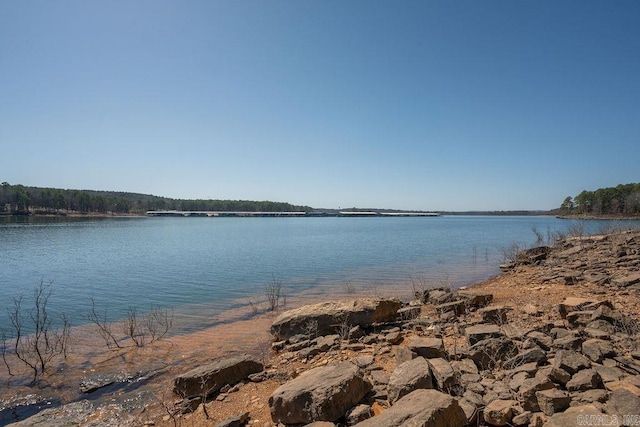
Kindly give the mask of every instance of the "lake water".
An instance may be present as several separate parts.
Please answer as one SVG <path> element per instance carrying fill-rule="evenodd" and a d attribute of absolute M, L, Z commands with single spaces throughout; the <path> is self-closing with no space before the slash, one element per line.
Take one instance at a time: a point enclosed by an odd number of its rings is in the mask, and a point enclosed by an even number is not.
<path fill-rule="evenodd" d="M 504 250 L 515 242 L 522 248 L 535 242 L 534 227 L 544 235 L 566 231 L 572 222 L 551 217 L 444 216 L 440 217 L 308 218 L 160 218 L 40 219 L 0 219 L 0 327 L 8 327 L 8 316 L 4 308 L 12 306 L 13 300 L 23 294 L 27 308 L 34 289 L 42 282 L 51 283 L 50 312 L 70 314 L 75 325 L 84 322 L 93 298 L 101 311 L 106 310 L 111 321 L 121 317 L 130 306 L 143 312 L 151 306 L 172 307 L 182 319 L 179 328 L 185 332 L 209 325 L 217 312 L 252 302 L 265 303 L 265 289 L 271 281 L 281 282 L 283 292 L 292 297 L 308 291 L 330 295 L 338 291 L 370 292 L 395 290 L 406 295 L 412 281 L 459 286 L 477 282 L 498 274 Z M 602 222 L 587 222 L 594 230 Z"/>

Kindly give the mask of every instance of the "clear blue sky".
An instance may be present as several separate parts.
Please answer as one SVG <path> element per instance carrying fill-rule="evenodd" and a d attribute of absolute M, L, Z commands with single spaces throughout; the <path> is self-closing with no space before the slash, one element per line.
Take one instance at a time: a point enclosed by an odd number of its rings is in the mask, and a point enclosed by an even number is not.
<path fill-rule="evenodd" d="M 316 207 L 369 207 L 434 210 L 549 209 L 583 190 L 640 181 L 640 1 L 280 1 L 98 1 L 0 1 L 0 182 L 62 188 L 131 191 L 178 198 L 217 198 L 284 201 Z"/>

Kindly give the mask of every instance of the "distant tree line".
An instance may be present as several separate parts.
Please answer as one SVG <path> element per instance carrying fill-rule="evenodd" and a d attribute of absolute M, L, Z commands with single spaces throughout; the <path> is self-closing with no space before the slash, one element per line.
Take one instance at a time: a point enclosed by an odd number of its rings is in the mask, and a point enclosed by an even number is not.
<path fill-rule="evenodd" d="M 633 183 L 631 184 L 621 184 L 615 187 L 601 188 L 594 191 L 583 191 L 575 197 L 566 197 L 558 210 L 564 214 L 617 215 L 640 215 L 640 183 Z"/>
<path fill-rule="evenodd" d="M 281 212 L 290 211 L 311 211 L 311 207 L 292 205 L 288 203 L 265 201 L 225 200 L 206 200 L 202 199 L 190 200 L 175 199 L 135 193 L 86 190 L 76 190 L 20 186 L 2 182 L 0 190 L 0 213 L 21 215 L 34 214 L 44 214 L 63 215 L 68 213 L 129 214 L 139 214 L 151 210 L 213 211 Z"/>

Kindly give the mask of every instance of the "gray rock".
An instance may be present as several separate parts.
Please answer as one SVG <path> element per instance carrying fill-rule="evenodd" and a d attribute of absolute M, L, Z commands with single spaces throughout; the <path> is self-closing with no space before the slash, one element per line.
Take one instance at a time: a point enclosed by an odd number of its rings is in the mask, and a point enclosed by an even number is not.
<path fill-rule="evenodd" d="M 509 387 L 511 390 L 518 391 L 520 387 L 521 387 L 525 380 L 530 378 L 530 375 L 526 372 L 519 372 L 513 376 L 509 382 Z"/>
<path fill-rule="evenodd" d="M 541 412 L 534 412 L 536 413 L 532 413 L 530 420 L 529 427 L 544 427 L 550 418 L 543 413 Z"/>
<path fill-rule="evenodd" d="M 523 382 L 519 389 L 519 393 L 520 401 L 524 410 L 535 412 L 541 411 L 540 410 L 536 393 L 539 391 L 553 389 L 554 385 L 547 377 L 535 377 L 534 378 L 528 379 Z"/>
<path fill-rule="evenodd" d="M 574 335 L 565 335 L 554 340 L 552 346 L 555 349 L 568 350 L 577 351 L 581 350 L 581 347 L 583 340 L 580 336 Z"/>
<path fill-rule="evenodd" d="M 627 416 L 631 415 L 640 416 L 640 397 L 628 390 L 624 389 L 618 389 L 611 392 L 609 399 L 605 407 L 605 412 L 611 415 L 617 416 L 619 420 L 623 420 L 623 416 Z"/>
<path fill-rule="evenodd" d="M 425 291 L 426 295 L 426 302 L 435 305 L 443 304 L 449 302 L 453 298 L 453 294 L 451 290 L 446 288 L 436 288 Z"/>
<path fill-rule="evenodd" d="M 402 397 L 417 389 L 433 389 L 432 378 L 429 365 L 423 357 L 418 357 L 400 365 L 394 370 L 390 376 L 388 386 L 388 395 L 389 401 L 393 403 Z"/>
<path fill-rule="evenodd" d="M 368 405 L 364 404 L 360 404 L 355 407 L 351 410 L 349 412 L 346 419 L 347 425 L 351 426 L 370 418 L 374 416 L 372 408 Z"/>
<path fill-rule="evenodd" d="M 402 308 L 398 310 L 398 317 L 402 320 L 411 320 L 416 318 L 420 316 L 421 312 L 421 307 L 419 306 L 409 306 L 405 307 L 402 307 Z"/>
<path fill-rule="evenodd" d="M 115 374 L 100 375 L 92 377 L 87 377 L 82 379 L 80 383 L 80 391 L 83 393 L 91 393 L 101 388 L 106 387 L 117 382 L 121 382 L 127 379 L 125 375 L 119 373 Z"/>
<path fill-rule="evenodd" d="M 611 280 L 612 284 L 621 287 L 626 287 L 640 283 L 640 272 L 633 272 L 633 273 L 618 277 Z"/>
<path fill-rule="evenodd" d="M 478 417 L 479 413 L 478 406 L 472 402 L 471 402 L 465 398 L 462 398 L 458 400 L 459 405 L 464 412 L 467 419 L 467 425 L 476 425 L 478 421 Z"/>
<path fill-rule="evenodd" d="M 548 335 L 538 331 L 533 331 L 527 334 L 527 338 L 531 339 L 536 344 L 544 350 L 549 351 L 552 346 L 553 342 L 553 338 Z"/>
<path fill-rule="evenodd" d="M 525 372 L 529 374 L 531 376 L 535 375 L 538 370 L 539 370 L 537 362 L 529 362 L 531 363 L 526 363 L 517 366 L 508 371 L 507 372 L 508 375 L 513 375 L 517 374 L 521 372 Z"/>
<path fill-rule="evenodd" d="M 547 258 L 552 249 L 547 246 L 541 246 L 523 250 L 518 253 L 515 260 L 515 265 L 535 265 L 539 264 Z"/>
<path fill-rule="evenodd" d="M 538 401 L 538 406 L 542 412 L 549 416 L 567 409 L 570 405 L 571 399 L 566 392 L 554 388 L 554 389 L 543 390 L 535 393 Z"/>
<path fill-rule="evenodd" d="M 588 305 L 593 303 L 594 301 L 589 299 L 578 297 L 567 297 L 563 302 L 558 305 L 558 310 L 563 319 L 566 317 L 568 313 L 572 312 L 581 311 L 585 309 Z"/>
<path fill-rule="evenodd" d="M 92 403 L 87 400 L 82 400 L 61 406 L 57 408 L 51 408 L 45 409 L 30 417 L 24 420 L 11 424 L 12 426 L 17 427 L 79 427 L 84 424 L 84 420 L 90 416 L 96 410 Z"/>
<path fill-rule="evenodd" d="M 532 412 L 528 411 L 526 411 L 518 415 L 515 415 L 512 420 L 511 424 L 518 427 L 521 426 L 528 426 L 531 422 L 532 416 Z"/>
<path fill-rule="evenodd" d="M 335 334 L 340 325 L 344 324 L 348 325 L 365 327 L 375 323 L 390 321 L 396 319 L 397 311 L 403 305 L 398 299 L 367 298 L 348 301 L 334 301 L 308 305 L 282 313 L 274 321 L 270 330 L 276 340 L 286 339 L 295 335 L 303 333 L 309 324 L 317 325 L 317 334 L 322 335 Z"/>
<path fill-rule="evenodd" d="M 483 388 L 483 386 L 479 383 L 482 378 L 479 374 L 472 374 L 464 373 L 459 375 L 459 381 L 464 387 L 473 391 L 476 391 L 477 388 Z"/>
<path fill-rule="evenodd" d="M 506 361 L 504 365 L 505 369 L 511 369 L 525 364 L 532 363 L 540 364 L 546 360 L 546 354 L 541 348 L 535 347 L 523 351 L 511 358 Z"/>
<path fill-rule="evenodd" d="M 230 417 L 216 424 L 215 427 L 241 427 L 245 426 L 249 418 L 250 413 L 248 411 L 231 417 Z"/>
<path fill-rule="evenodd" d="M 368 367 L 373 364 L 374 360 L 374 359 L 373 355 L 363 355 L 356 357 L 353 361 L 359 368 L 363 369 Z"/>
<path fill-rule="evenodd" d="M 493 294 L 485 292 L 480 291 L 476 289 L 461 289 L 457 291 L 457 296 L 462 299 L 466 301 L 466 305 L 469 307 L 479 308 L 487 306 L 493 299 Z"/>
<path fill-rule="evenodd" d="M 451 361 L 450 363 L 454 370 L 462 374 L 478 374 L 479 372 L 474 362 L 470 359 L 464 359 L 460 360 Z"/>
<path fill-rule="evenodd" d="M 403 340 L 404 339 L 402 333 L 398 331 L 393 331 L 395 332 L 390 332 L 385 335 L 384 337 L 385 341 L 386 341 L 391 344 L 394 345 L 400 344 Z"/>
<path fill-rule="evenodd" d="M 465 329 L 465 335 L 468 341 L 471 346 L 483 340 L 490 338 L 497 338 L 502 336 L 500 329 L 497 325 L 491 324 L 477 324 L 479 325 L 470 326 Z"/>
<path fill-rule="evenodd" d="M 456 399 L 446 394 L 435 390 L 419 389 L 405 396 L 399 400 L 390 408 L 386 410 L 379 415 L 357 424 L 358 427 L 391 427 L 406 426 L 439 427 L 461 427 L 467 423 L 466 415 Z"/>
<path fill-rule="evenodd" d="M 615 323 L 623 320 L 623 316 L 621 312 L 605 304 L 601 304 L 597 309 L 593 311 L 592 317 L 591 321 L 602 320 L 611 323 Z"/>
<path fill-rule="evenodd" d="M 554 366 L 549 372 L 548 377 L 555 383 L 564 386 L 571 380 L 571 376 L 568 372 L 563 369 Z"/>
<path fill-rule="evenodd" d="M 571 327 L 584 326 L 590 323 L 593 315 L 593 311 L 583 310 L 585 311 L 575 311 L 567 313 L 566 318 Z"/>
<path fill-rule="evenodd" d="M 594 362 L 599 363 L 605 358 L 612 357 L 616 354 L 610 342 L 604 340 L 598 339 L 590 339 L 582 342 L 582 353 Z"/>
<path fill-rule="evenodd" d="M 588 358 L 579 353 L 573 351 L 567 350 L 560 350 L 556 352 L 553 366 L 564 370 L 573 376 L 578 370 L 589 368 L 591 364 Z"/>
<path fill-rule="evenodd" d="M 468 355 L 471 360 L 473 360 L 479 369 L 492 369 L 498 362 L 503 361 L 517 354 L 518 349 L 513 341 L 505 337 L 499 338 L 491 338 L 480 341 L 471 346 L 468 350 Z"/>
<path fill-rule="evenodd" d="M 462 300 L 453 301 L 437 305 L 435 308 L 439 314 L 452 313 L 456 316 L 459 316 L 465 314 L 467 308 L 466 301 Z"/>
<path fill-rule="evenodd" d="M 399 365 L 416 357 L 418 355 L 417 354 L 406 347 L 396 347 L 395 349 L 396 361 L 397 365 Z"/>
<path fill-rule="evenodd" d="M 333 334 L 331 335 L 327 335 L 321 336 L 315 339 L 316 345 L 320 350 L 320 351 L 325 352 L 338 345 L 340 338 L 339 334 Z"/>
<path fill-rule="evenodd" d="M 421 337 L 415 337 L 409 342 L 408 347 L 414 353 L 427 359 L 432 358 L 445 357 L 445 351 L 444 347 L 443 340 L 439 338 Z"/>
<path fill-rule="evenodd" d="M 611 332 L 603 331 L 603 330 L 586 327 L 583 331 L 583 332 L 587 337 L 591 338 L 602 339 L 606 340 L 610 339 Z"/>
<path fill-rule="evenodd" d="M 390 376 L 386 371 L 382 370 L 374 370 L 369 373 L 374 385 L 380 385 L 387 386 L 389 382 L 390 378 Z"/>
<path fill-rule="evenodd" d="M 621 369 L 617 367 L 613 366 L 608 366 L 594 365 L 593 367 L 598 373 L 601 377 L 604 383 L 613 381 L 617 381 L 627 377 L 627 374 Z"/>
<path fill-rule="evenodd" d="M 241 356 L 222 357 L 209 364 L 197 368 L 178 376 L 174 380 L 174 393 L 184 398 L 191 398 L 196 397 L 209 396 L 217 392 L 225 385 L 233 385 L 240 382 L 245 379 L 251 374 L 257 373 L 263 371 L 263 364 L 248 355 L 239 355 Z"/>
<path fill-rule="evenodd" d="M 483 418 L 486 423 L 493 426 L 504 426 L 511 422 L 514 414 L 514 408 L 518 403 L 514 400 L 506 400 L 496 399 L 489 403 L 483 410 Z"/>
<path fill-rule="evenodd" d="M 433 378 L 434 379 L 438 389 L 445 392 L 449 392 L 456 383 L 456 379 L 455 372 L 449 363 L 449 362 L 442 358 L 431 358 L 426 360 L 430 367 Z"/>
<path fill-rule="evenodd" d="M 566 387 L 568 391 L 582 391 L 599 388 L 603 386 L 602 380 L 600 376 L 595 369 L 585 369 L 578 372 L 574 374 L 569 382 L 567 382 Z"/>
<path fill-rule="evenodd" d="M 611 335 L 615 333 L 616 329 L 614 325 L 606 320 L 599 319 L 589 322 L 585 327 L 585 329 L 596 329 Z"/>
<path fill-rule="evenodd" d="M 605 390 L 601 389 L 594 389 L 581 392 L 573 393 L 572 397 L 572 401 L 577 404 L 571 406 L 578 406 L 582 404 L 603 403 L 607 401 L 609 397 L 609 393 Z"/>
<path fill-rule="evenodd" d="M 501 306 L 488 306 L 490 307 L 485 307 L 478 310 L 482 317 L 484 323 L 491 323 L 499 325 L 505 324 L 507 321 L 507 313 L 512 309 L 507 307 Z"/>
<path fill-rule="evenodd" d="M 354 406 L 372 389 L 372 385 L 363 378 L 362 374 L 354 364 L 346 362 L 318 367 L 305 372 L 295 379 L 284 384 L 274 391 L 269 398 L 269 404 L 273 422 L 287 424 L 305 424 L 317 421 L 334 421 L 345 415 L 348 409 Z"/>

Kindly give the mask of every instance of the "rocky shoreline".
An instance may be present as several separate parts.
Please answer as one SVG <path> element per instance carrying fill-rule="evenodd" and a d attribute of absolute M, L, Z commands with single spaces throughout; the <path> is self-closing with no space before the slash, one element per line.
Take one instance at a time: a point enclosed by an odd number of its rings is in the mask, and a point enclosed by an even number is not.
<path fill-rule="evenodd" d="M 299 426 L 398 426 L 402 425 L 443 426 L 485 425 L 502 426 L 640 425 L 640 324 L 637 315 L 640 304 L 640 231 L 625 231 L 605 235 L 568 237 L 551 247 L 541 247 L 520 252 L 499 277 L 467 289 L 430 288 L 417 290 L 415 300 L 405 304 L 393 298 L 366 298 L 316 304 L 284 312 L 271 323 L 272 353 L 269 358 L 252 355 L 225 356 L 175 376 L 171 401 L 126 421 L 126 425 Z M 118 425 L 96 415 L 89 403 L 83 408 L 55 408 L 13 425 Z"/>

